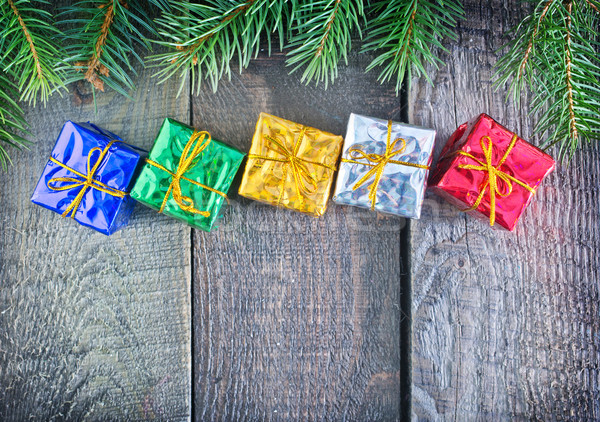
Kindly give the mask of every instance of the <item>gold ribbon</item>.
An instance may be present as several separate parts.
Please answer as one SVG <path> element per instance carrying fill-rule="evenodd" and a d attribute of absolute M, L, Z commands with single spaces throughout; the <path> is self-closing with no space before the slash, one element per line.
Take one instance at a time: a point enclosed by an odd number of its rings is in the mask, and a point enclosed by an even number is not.
<path fill-rule="evenodd" d="M 307 127 L 302 127 L 300 134 L 292 150 L 286 147 L 285 143 L 269 135 L 264 135 L 263 138 L 268 141 L 267 149 L 280 155 L 284 158 L 263 156 L 265 155 L 249 154 L 248 158 L 260 159 L 279 162 L 283 163 L 284 174 L 280 182 L 284 184 L 287 177 L 288 170 L 292 172 L 296 189 L 299 193 L 310 194 L 314 193 L 318 188 L 318 182 L 315 176 L 307 168 L 306 163 L 311 164 L 335 171 L 335 167 L 296 156 L 306 131 Z M 278 204 L 280 203 L 284 192 L 283 185 L 278 200 Z"/>
<path fill-rule="evenodd" d="M 512 139 L 502 158 L 498 162 L 495 166 L 492 163 L 493 141 L 489 136 L 484 136 L 480 138 L 480 144 L 484 154 L 485 162 L 478 159 L 471 154 L 461 150 L 456 154 L 467 157 L 477 162 L 480 165 L 468 164 L 460 164 L 457 168 L 469 170 L 483 171 L 487 172 L 487 182 L 481 186 L 479 195 L 475 202 L 471 207 L 463 211 L 470 211 L 478 208 L 489 186 L 490 206 L 490 226 L 493 226 L 495 222 L 496 206 L 496 196 L 505 197 L 511 194 L 513 187 L 512 182 L 516 183 L 535 195 L 535 190 L 527 184 L 499 169 L 506 160 L 517 141 L 517 135 L 515 134 Z M 506 191 L 500 191 L 498 188 L 497 178 L 503 180 L 506 185 Z M 486 147 L 485 140 L 489 141 Z"/>
<path fill-rule="evenodd" d="M 191 198 L 182 194 L 180 183 L 182 179 L 202 188 L 217 194 L 227 199 L 226 194 L 210 187 L 188 178 L 183 175 L 195 166 L 194 161 L 198 156 L 211 142 L 211 136 L 208 132 L 202 131 L 194 131 L 186 145 L 179 160 L 178 166 L 175 172 L 171 171 L 160 164 L 146 158 L 147 163 L 168 173 L 172 176 L 172 180 L 166 193 L 159 212 L 162 213 L 169 197 L 172 194 L 174 200 L 183 211 L 201 215 L 205 217 L 209 217 L 211 212 L 198 210 L 194 207 L 194 203 Z"/>
<path fill-rule="evenodd" d="M 374 210 L 377 196 L 377 191 L 385 166 L 389 163 L 413 167 L 423 169 L 429 169 L 429 166 L 391 159 L 395 156 L 402 154 L 406 148 L 406 140 L 398 137 L 391 143 L 392 121 L 388 119 L 387 128 L 387 132 L 386 149 L 384 154 L 368 154 L 357 147 L 353 147 L 348 150 L 350 159 L 342 158 L 342 162 L 365 165 L 373 167 L 354 184 L 353 191 L 364 185 L 374 174 L 375 176 L 370 186 L 368 198 L 371 200 L 371 209 Z M 402 146 L 396 150 L 398 142 L 402 142 Z M 357 160 L 367 160 L 368 162 L 355 161 Z"/>
<path fill-rule="evenodd" d="M 63 213 L 62 216 L 65 217 L 70 213 L 70 217 L 74 218 L 76 212 L 79 207 L 84 196 L 88 188 L 99 190 L 112 196 L 122 198 L 126 196 L 126 192 L 113 188 L 93 178 L 98 168 L 102 162 L 112 144 L 121 141 L 113 140 L 103 149 L 98 147 L 90 149 L 87 159 L 87 174 L 83 174 L 51 157 L 50 161 L 79 176 L 79 178 L 71 177 L 58 177 L 50 179 L 47 183 L 49 189 L 57 191 L 61 191 L 73 189 L 78 187 L 82 187 L 78 194 Z M 100 156 L 92 166 L 91 162 L 93 153 L 97 151 L 101 151 Z M 58 186 L 52 186 L 56 183 L 67 183 L 69 184 Z"/>

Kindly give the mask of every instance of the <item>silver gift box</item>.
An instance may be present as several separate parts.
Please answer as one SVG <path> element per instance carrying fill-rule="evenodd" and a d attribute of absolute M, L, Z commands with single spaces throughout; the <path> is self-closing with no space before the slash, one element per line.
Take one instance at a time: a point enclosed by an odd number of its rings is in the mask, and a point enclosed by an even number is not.
<path fill-rule="evenodd" d="M 372 209 L 372 201 L 369 197 L 372 185 L 376 180 L 376 174 L 372 175 L 361 184 L 359 182 L 371 169 L 377 165 L 385 154 L 387 149 L 388 121 L 351 113 L 349 120 L 333 198 L 334 203 L 357 206 Z M 381 176 L 375 192 L 374 210 L 408 218 L 419 218 L 427 182 L 429 170 L 390 162 L 386 162 L 381 171 Z M 405 149 L 391 159 L 430 167 L 435 139 L 435 130 L 393 122 L 391 128 L 390 144 L 399 139 L 392 151 L 397 152 L 403 145 L 401 140 L 405 140 Z M 359 163 L 346 162 L 343 160 L 351 160 Z M 359 155 L 356 150 L 363 151 Z"/>

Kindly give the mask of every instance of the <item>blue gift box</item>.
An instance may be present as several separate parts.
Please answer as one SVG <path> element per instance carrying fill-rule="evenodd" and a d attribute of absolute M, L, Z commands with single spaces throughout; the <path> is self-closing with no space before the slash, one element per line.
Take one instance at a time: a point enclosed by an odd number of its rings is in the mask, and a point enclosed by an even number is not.
<path fill-rule="evenodd" d="M 128 195 L 143 158 L 148 152 L 126 144 L 117 136 L 90 123 L 75 123 L 68 120 L 63 127 L 31 198 L 32 202 L 73 219 L 104 234 L 109 235 L 127 224 L 136 202 Z"/>

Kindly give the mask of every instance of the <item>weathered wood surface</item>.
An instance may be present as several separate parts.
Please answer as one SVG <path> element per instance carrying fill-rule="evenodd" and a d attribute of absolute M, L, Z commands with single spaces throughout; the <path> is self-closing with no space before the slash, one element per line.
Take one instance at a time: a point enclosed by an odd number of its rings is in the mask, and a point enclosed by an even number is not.
<path fill-rule="evenodd" d="M 411 224 L 412 300 L 413 331 L 412 338 L 412 415 L 415 420 L 565 420 L 598 420 L 600 416 L 600 396 L 598 386 L 600 359 L 599 273 L 600 227 L 600 155 L 597 147 L 576 155 L 570 168 L 561 167 L 544 183 L 514 233 L 496 231 L 458 211 L 435 196 L 428 197 L 422 219 Z M 494 92 L 490 80 L 497 57 L 493 52 L 503 44 L 500 35 L 523 16 L 523 11 L 515 0 L 465 1 L 467 20 L 459 24 L 460 41 L 448 44 L 447 66 L 432 74 L 436 88 L 415 80 L 409 95 L 410 122 L 438 129 L 437 152 L 457 126 L 478 113 L 486 112 L 527 139 L 531 136 L 534 123 L 527 115 L 526 98 L 521 111 L 505 104 L 505 91 Z"/>
<path fill-rule="evenodd" d="M 118 134 L 134 145 L 149 148 L 164 117 L 169 116 L 186 121 L 189 117 L 188 97 L 175 99 L 176 81 L 158 87 L 145 71 L 138 79 L 138 88 L 133 102 L 113 94 L 98 95 L 98 114 L 94 114 L 91 96 L 74 91 L 61 98 L 55 96 L 46 108 L 38 107 L 27 112 L 36 141 L 29 152 L 13 153 L 15 165 L 9 171 L 0 173 L 1 230 L 0 235 L 0 420 L 136 420 L 152 418 L 188 419 L 191 411 L 191 314 L 190 283 L 191 278 L 190 229 L 142 206 L 137 207 L 127 228 L 109 237 L 100 234 L 31 203 L 29 198 L 65 119 L 92 121 Z"/>
<path fill-rule="evenodd" d="M 194 276 L 193 281 L 195 418 L 202 420 L 399 420 L 402 410 L 401 375 L 401 255 L 400 244 L 402 219 L 378 216 L 366 210 L 330 205 L 326 215 L 320 219 L 247 200 L 236 195 L 239 180 L 231 187 L 231 204 L 219 229 L 211 234 L 194 231 Z M 344 136 L 349 112 L 400 119 L 400 100 L 389 87 L 379 85 L 374 74 L 363 74 L 370 57 L 352 53 L 349 67 L 342 69 L 335 85 L 327 90 L 301 85 L 297 75 L 289 76 L 281 53 L 269 58 L 260 57 L 242 75 L 234 74 L 232 82 L 222 82 L 216 95 L 207 88 L 193 100 L 194 124 L 244 151 L 248 151 L 258 114 L 263 111 Z"/>
<path fill-rule="evenodd" d="M 31 170 L 33 163 L 44 163 L 64 120 L 92 120 L 136 145 L 149 148 L 160 123 L 166 115 L 187 122 L 190 114 L 187 97 L 174 98 L 176 81 L 157 88 L 147 72 L 139 77 L 135 103 L 110 94 L 99 96 L 99 115 L 94 115 L 90 97 L 77 91 L 62 99 L 54 98 L 47 108 L 28 111 L 38 143 L 27 153 L 18 153 L 11 173 L 0 176 L 7 187 L 1 193 L 4 227 L 0 240 L 1 261 L 0 314 L 0 419 L 186 419 L 193 410 L 196 420 L 273 419 L 398 420 L 406 409 L 407 393 L 401 388 L 407 362 L 401 336 L 401 237 L 403 220 L 378 216 L 356 208 L 332 206 L 324 218 L 316 219 L 238 198 L 233 187 L 232 203 L 219 230 L 213 233 L 193 232 L 183 224 L 138 206 L 129 227 L 107 238 L 29 203 L 29 197 L 40 173 Z M 362 74 L 369 58 L 353 54 L 350 68 L 343 71 L 336 86 L 328 91 L 302 86 L 296 76 L 287 76 L 283 55 L 260 59 L 247 71 L 222 85 L 217 95 L 206 89 L 193 103 L 194 124 L 246 151 L 259 111 L 265 111 L 343 135 L 350 111 L 400 119 L 400 99 L 387 87 L 380 87 L 372 75 Z M 190 278 L 194 275 L 194 371 L 190 360 Z M 194 373 L 194 410 L 189 399 Z"/>
<path fill-rule="evenodd" d="M 99 97 L 99 115 L 94 115 L 89 96 L 76 93 L 53 99 L 48 108 L 28 111 L 38 143 L 27 153 L 17 154 L 11 173 L 1 173 L 0 294 L 0 420 L 129 419 L 270 420 L 398 420 L 410 413 L 417 420 L 599 419 L 599 259 L 600 155 L 597 148 L 577 155 L 571 168 L 559 168 L 540 189 L 516 233 L 495 232 L 434 197 L 428 197 L 422 219 L 410 225 L 412 296 L 412 411 L 407 405 L 406 347 L 402 258 L 406 253 L 401 220 L 379 216 L 357 208 L 332 205 L 320 220 L 239 198 L 232 187 L 231 202 L 219 229 L 211 234 L 198 232 L 139 205 L 128 228 L 107 238 L 29 203 L 29 197 L 63 120 L 92 120 L 139 146 L 150 147 L 161 120 L 168 115 L 210 131 L 216 137 L 247 151 L 258 113 L 264 111 L 343 135 L 349 112 L 401 119 L 400 100 L 363 70 L 370 58 L 355 54 L 330 90 L 301 86 L 298 75 L 288 76 L 282 55 L 259 58 L 247 71 L 222 84 L 216 95 L 207 88 L 196 98 L 174 97 L 178 80 L 161 87 L 145 73 L 139 77 L 135 103 L 108 93 Z M 448 66 L 434 73 L 435 88 L 415 80 L 409 93 L 410 122 L 438 129 L 438 151 L 456 126 L 479 112 L 486 112 L 527 138 L 533 126 L 526 109 L 516 110 L 504 103 L 504 92 L 494 93 L 489 81 L 501 33 L 523 16 L 515 0 L 466 1 L 467 21 L 459 23 L 460 41 L 449 44 Z"/>

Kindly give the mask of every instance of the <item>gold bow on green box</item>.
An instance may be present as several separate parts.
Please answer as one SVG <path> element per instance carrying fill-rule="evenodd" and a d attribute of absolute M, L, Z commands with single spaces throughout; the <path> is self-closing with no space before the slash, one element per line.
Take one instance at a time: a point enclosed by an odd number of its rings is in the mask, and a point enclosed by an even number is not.
<path fill-rule="evenodd" d="M 244 157 L 243 153 L 211 137 L 207 131 L 198 131 L 186 125 L 171 119 L 165 119 L 142 171 L 131 192 L 133 198 L 160 212 L 183 221 L 192 226 L 209 232 L 219 217 L 221 208 L 226 199 L 226 195 L 235 174 Z"/>

